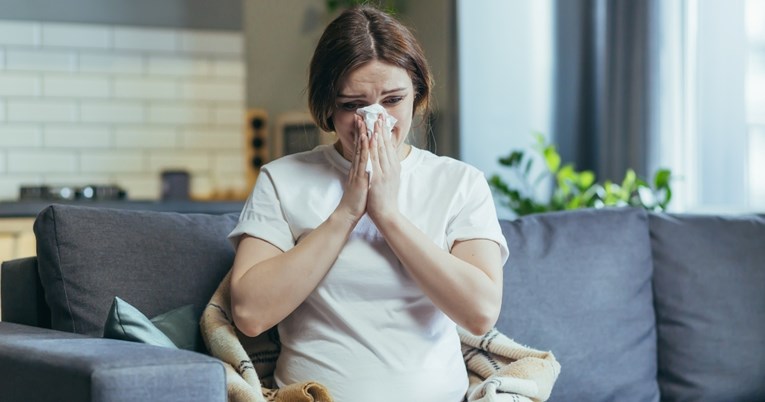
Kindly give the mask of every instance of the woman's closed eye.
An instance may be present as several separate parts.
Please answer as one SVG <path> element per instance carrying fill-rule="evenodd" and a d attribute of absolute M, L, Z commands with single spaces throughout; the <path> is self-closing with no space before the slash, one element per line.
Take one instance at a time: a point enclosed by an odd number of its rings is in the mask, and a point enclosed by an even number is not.
<path fill-rule="evenodd" d="M 346 102 L 348 103 L 344 103 L 340 104 L 340 107 L 344 110 L 350 111 L 354 111 L 360 108 L 362 108 L 369 105 L 367 105 L 362 103 L 354 102 Z"/>
<path fill-rule="evenodd" d="M 396 97 L 392 97 L 385 99 L 383 103 L 386 105 L 395 105 L 401 102 L 404 98 L 403 96 L 394 96 Z"/>

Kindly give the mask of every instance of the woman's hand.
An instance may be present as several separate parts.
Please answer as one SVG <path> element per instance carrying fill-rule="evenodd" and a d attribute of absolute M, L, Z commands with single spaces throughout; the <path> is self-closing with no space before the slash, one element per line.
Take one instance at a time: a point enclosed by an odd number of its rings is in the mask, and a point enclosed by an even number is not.
<path fill-rule="evenodd" d="M 398 196 L 400 184 L 400 170 L 401 165 L 398 148 L 392 137 L 382 131 L 383 121 L 381 115 L 374 125 L 374 134 L 370 146 L 369 152 L 371 156 L 373 170 L 367 202 L 367 213 L 379 228 L 385 220 L 394 216 L 399 212 L 398 205 Z"/>
<path fill-rule="evenodd" d="M 370 142 L 367 135 L 367 130 L 363 120 L 360 116 L 356 116 L 356 130 L 353 154 L 351 160 L 351 165 L 344 192 L 336 211 L 355 222 L 359 220 L 367 210 L 369 183 L 368 175 L 365 170 L 366 164 L 370 154 Z"/>

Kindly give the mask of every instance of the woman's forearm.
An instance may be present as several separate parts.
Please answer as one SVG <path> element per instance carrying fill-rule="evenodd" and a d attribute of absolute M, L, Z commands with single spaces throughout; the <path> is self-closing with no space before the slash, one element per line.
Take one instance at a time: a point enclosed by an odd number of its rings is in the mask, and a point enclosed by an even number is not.
<path fill-rule="evenodd" d="M 239 330 L 249 336 L 255 336 L 267 330 L 278 323 L 293 311 L 306 299 L 328 272 L 347 240 L 356 223 L 351 217 L 338 213 L 333 213 L 328 219 L 306 236 L 290 250 L 283 252 L 262 240 L 251 238 L 241 240 L 253 243 L 261 242 L 258 250 L 250 250 L 247 245 L 240 245 L 234 264 L 231 282 L 231 297 L 233 318 Z M 262 249 L 271 247 L 271 251 L 264 253 Z"/>
<path fill-rule="evenodd" d="M 502 300 L 502 266 L 499 246 L 491 240 L 471 240 L 455 245 L 451 253 L 439 247 L 420 230 L 402 215 L 398 214 L 390 218 L 378 223 L 378 227 L 389 245 L 415 282 L 432 301 L 437 306 L 457 324 L 475 334 L 483 334 L 492 328 L 497 320 Z"/>

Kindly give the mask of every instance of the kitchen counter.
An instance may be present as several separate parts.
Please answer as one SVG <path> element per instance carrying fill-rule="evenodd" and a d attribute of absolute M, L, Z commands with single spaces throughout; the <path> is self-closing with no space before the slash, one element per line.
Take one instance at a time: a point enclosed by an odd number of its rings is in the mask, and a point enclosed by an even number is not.
<path fill-rule="evenodd" d="M 71 201 L 38 201 L 0 201 L 0 218 L 36 217 L 38 213 L 50 204 L 62 204 L 88 206 L 92 207 L 134 210 L 142 210 L 166 212 L 193 213 L 222 214 L 241 211 L 245 201 L 196 201 L 170 200 L 166 201 L 152 200 L 130 200 L 96 201 L 87 200 Z"/>

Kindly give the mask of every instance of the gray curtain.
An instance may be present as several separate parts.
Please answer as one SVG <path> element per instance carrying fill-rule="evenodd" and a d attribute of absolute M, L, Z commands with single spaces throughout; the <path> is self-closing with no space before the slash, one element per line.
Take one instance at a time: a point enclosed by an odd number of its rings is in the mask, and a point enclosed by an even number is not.
<path fill-rule="evenodd" d="M 556 49 L 554 113 L 553 118 L 554 138 L 564 162 L 573 162 L 577 169 L 593 170 L 599 180 L 621 180 L 627 168 L 633 168 L 642 178 L 647 176 L 649 127 L 650 53 L 651 0 L 557 0 L 555 4 Z"/>

